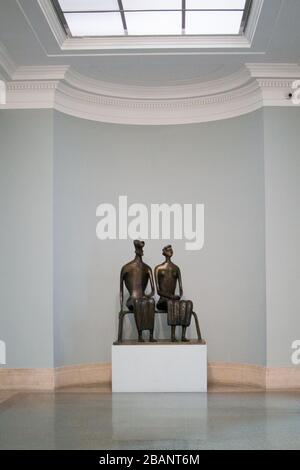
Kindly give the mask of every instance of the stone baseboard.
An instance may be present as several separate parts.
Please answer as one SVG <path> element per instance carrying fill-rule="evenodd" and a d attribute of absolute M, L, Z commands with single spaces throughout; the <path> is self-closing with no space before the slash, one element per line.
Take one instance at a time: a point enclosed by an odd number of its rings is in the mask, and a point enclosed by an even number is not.
<path fill-rule="evenodd" d="M 96 364 L 88 364 L 65 366 L 52 369 L 10 369 L 6 368 L 0 369 L 0 390 L 55 390 L 63 387 L 99 384 L 111 387 L 111 363 L 98 363 Z M 213 385 L 236 386 L 249 386 L 261 389 L 262 391 L 289 390 L 300 390 L 300 367 L 289 367 L 267 368 L 263 366 L 237 363 L 229 363 L 213 362 L 208 364 L 208 384 Z"/>
<path fill-rule="evenodd" d="M 55 388 L 67 387 L 68 386 L 87 385 L 98 384 L 111 385 L 111 363 L 100 363 L 98 364 L 88 364 L 67 366 L 59 367 L 54 370 L 55 376 Z"/>
<path fill-rule="evenodd" d="M 5 368 L 0 370 L 0 390 L 53 390 L 55 387 L 55 373 L 54 369 L 48 368 L 20 369 L 11 369 Z"/>
<path fill-rule="evenodd" d="M 269 390 L 300 390 L 300 365 L 295 367 L 279 368 L 271 367 L 266 369 L 266 389 Z"/>
<path fill-rule="evenodd" d="M 266 385 L 266 368 L 263 366 L 247 364 L 233 363 L 217 363 L 213 362 L 208 364 L 208 383 L 212 385 L 238 385 L 255 387 L 265 389 Z"/>

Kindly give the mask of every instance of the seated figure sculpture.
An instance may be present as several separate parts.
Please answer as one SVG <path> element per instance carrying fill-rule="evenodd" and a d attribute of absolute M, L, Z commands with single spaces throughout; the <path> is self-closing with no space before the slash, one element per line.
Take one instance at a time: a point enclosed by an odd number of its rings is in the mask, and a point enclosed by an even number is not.
<path fill-rule="evenodd" d="M 171 326 L 171 341 L 176 342 L 176 326 L 182 326 L 182 334 L 181 341 L 185 342 L 188 341 L 186 337 L 186 328 L 190 325 L 193 312 L 193 303 L 190 301 L 180 300 L 183 294 L 181 274 L 179 267 L 172 262 L 173 250 L 171 245 L 164 247 L 162 253 L 165 258 L 165 262 L 155 267 L 155 280 L 158 294 L 160 297 L 157 303 L 157 309 L 161 311 L 166 311 L 168 315 L 167 314 L 168 325 Z M 177 282 L 179 289 L 179 295 L 176 294 Z"/>
<path fill-rule="evenodd" d="M 129 310 L 134 313 L 135 321 L 138 332 L 138 342 L 144 342 L 142 334 L 144 330 L 150 330 L 150 342 L 156 342 L 153 336 L 155 315 L 155 303 L 153 297 L 155 292 L 153 276 L 151 268 L 142 261 L 143 251 L 145 243 L 139 240 L 135 240 L 134 243 L 136 256 L 132 261 L 123 266 L 120 276 L 120 298 L 121 310 L 120 315 L 124 315 L 123 308 L 124 297 L 123 288 L 124 283 L 129 293 L 129 297 L 126 303 Z M 146 290 L 150 280 L 151 291 L 150 294 L 146 294 Z M 122 342 L 122 326 L 119 330 L 119 342 Z M 122 316 L 120 319 L 122 325 L 123 318 Z"/>

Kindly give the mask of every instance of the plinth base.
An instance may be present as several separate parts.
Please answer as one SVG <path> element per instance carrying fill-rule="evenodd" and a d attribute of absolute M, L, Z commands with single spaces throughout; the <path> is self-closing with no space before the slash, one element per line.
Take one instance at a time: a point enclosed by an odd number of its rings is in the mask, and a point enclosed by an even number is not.
<path fill-rule="evenodd" d="M 207 347 L 204 342 L 192 341 L 187 343 L 171 343 L 167 342 L 147 343 L 125 342 L 121 344 L 114 344 L 112 347 L 112 392 L 207 392 Z"/>

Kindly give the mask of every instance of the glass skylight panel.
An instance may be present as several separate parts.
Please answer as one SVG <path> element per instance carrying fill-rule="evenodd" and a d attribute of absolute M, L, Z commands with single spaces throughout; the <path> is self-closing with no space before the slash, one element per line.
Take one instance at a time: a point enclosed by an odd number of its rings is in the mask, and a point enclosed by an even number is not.
<path fill-rule="evenodd" d="M 246 0 L 186 0 L 186 9 L 210 9 L 214 10 L 233 9 L 244 10 L 245 8 Z"/>
<path fill-rule="evenodd" d="M 119 11 L 119 6 L 117 0 L 59 0 L 60 7 L 63 12 L 73 12 L 77 11 L 81 12 L 96 11 Z"/>
<path fill-rule="evenodd" d="M 125 35 L 121 17 L 118 12 L 108 12 L 106 13 L 65 13 L 66 20 L 72 36 L 77 36 L 81 37 L 86 36 L 102 36 Z"/>
<path fill-rule="evenodd" d="M 67 34 L 74 37 L 105 36 L 159 36 L 174 35 L 179 36 L 186 35 L 241 35 L 245 29 L 253 0 L 122 0 L 52 0 Z"/>
<path fill-rule="evenodd" d="M 225 35 L 234 35 L 239 34 L 243 13 L 243 11 L 186 11 L 185 33 L 193 35 L 216 35 L 220 34 Z"/>
<path fill-rule="evenodd" d="M 126 12 L 125 17 L 127 26 L 127 30 L 129 35 L 181 35 L 181 11 L 148 11 L 146 12 Z"/>
<path fill-rule="evenodd" d="M 182 0 L 122 0 L 124 10 L 166 10 L 164 9 L 171 10 L 182 10 Z"/>

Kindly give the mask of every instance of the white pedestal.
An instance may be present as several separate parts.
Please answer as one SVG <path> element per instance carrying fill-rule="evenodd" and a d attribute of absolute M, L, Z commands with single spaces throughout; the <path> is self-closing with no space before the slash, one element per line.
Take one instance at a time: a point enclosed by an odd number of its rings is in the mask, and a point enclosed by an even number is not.
<path fill-rule="evenodd" d="M 207 345 L 190 341 L 192 342 L 175 344 L 169 343 L 147 343 L 141 344 L 133 343 L 131 344 L 127 343 L 112 346 L 112 392 L 207 392 Z"/>

